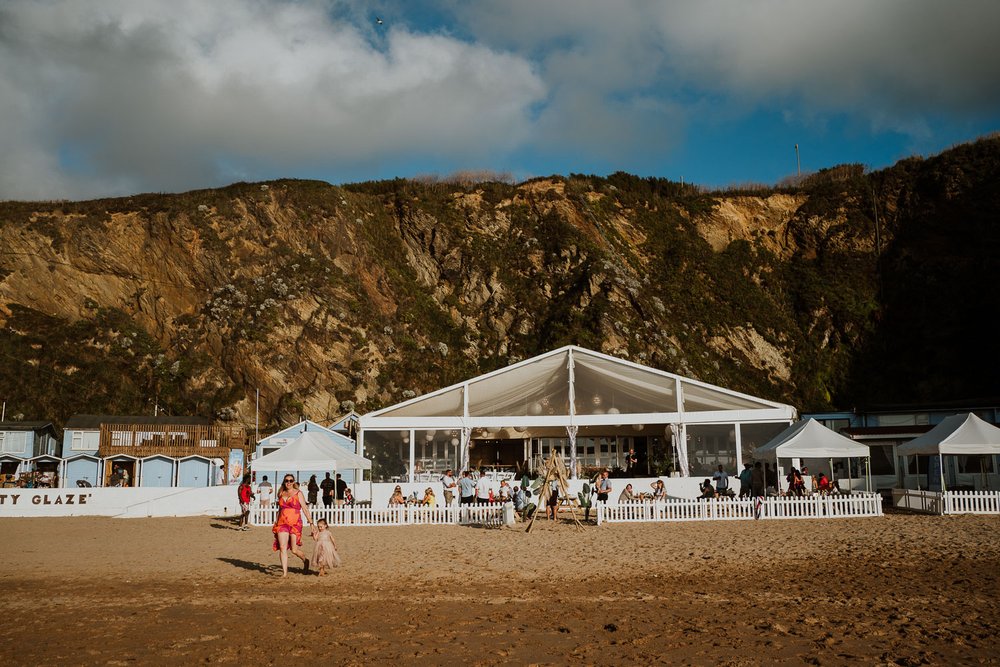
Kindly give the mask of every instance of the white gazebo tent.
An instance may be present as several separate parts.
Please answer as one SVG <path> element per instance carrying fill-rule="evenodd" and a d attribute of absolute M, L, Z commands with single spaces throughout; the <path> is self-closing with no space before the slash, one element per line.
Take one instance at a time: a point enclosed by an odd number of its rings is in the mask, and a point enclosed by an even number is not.
<path fill-rule="evenodd" d="M 457 469 L 470 469 L 470 445 L 495 439 L 566 438 L 569 443 L 569 463 L 572 476 L 577 473 L 577 436 L 620 434 L 665 436 L 674 445 L 681 474 L 687 476 L 687 429 L 689 425 L 733 425 L 736 461 L 740 455 L 740 424 L 786 424 L 797 416 L 793 407 L 730 390 L 576 346 L 566 346 L 491 372 L 360 417 L 359 452 L 367 451 L 366 434 L 394 432 L 409 449 L 408 473 L 411 479 L 416 469 L 415 443 L 426 439 L 437 447 L 458 448 Z"/>
<path fill-rule="evenodd" d="M 289 470 L 298 472 L 305 471 L 312 472 L 338 470 L 367 470 L 371 468 L 371 461 L 334 444 L 330 439 L 314 431 L 306 431 L 290 443 L 273 452 L 252 461 L 250 467 L 256 470 Z"/>
<path fill-rule="evenodd" d="M 986 422 L 972 413 L 951 415 L 926 433 L 898 447 L 897 454 L 904 456 L 917 456 L 922 455 L 938 457 L 941 480 L 941 490 L 945 490 L 945 478 L 943 460 L 943 455 L 1000 455 L 1000 429 Z"/>
<path fill-rule="evenodd" d="M 833 458 L 866 458 L 866 490 L 870 491 L 870 454 L 869 447 L 835 432 L 813 419 L 805 419 L 793 424 L 766 444 L 755 449 L 753 453 L 756 458 L 769 458 L 773 456 L 777 467 L 779 458 L 818 458 L 830 460 L 831 478 L 833 474 Z"/>

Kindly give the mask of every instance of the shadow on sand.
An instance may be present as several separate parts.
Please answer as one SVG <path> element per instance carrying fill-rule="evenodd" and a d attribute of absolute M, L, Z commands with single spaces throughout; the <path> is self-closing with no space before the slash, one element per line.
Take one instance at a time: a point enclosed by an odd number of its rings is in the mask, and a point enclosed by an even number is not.
<path fill-rule="evenodd" d="M 210 527 L 216 529 L 235 530 L 239 530 L 238 523 L 233 522 L 228 525 L 217 523 L 209 523 Z"/>
<path fill-rule="evenodd" d="M 244 570 L 266 574 L 272 574 L 276 572 L 280 573 L 281 570 L 280 565 L 265 565 L 258 563 L 234 558 L 220 557 L 218 560 Z"/>

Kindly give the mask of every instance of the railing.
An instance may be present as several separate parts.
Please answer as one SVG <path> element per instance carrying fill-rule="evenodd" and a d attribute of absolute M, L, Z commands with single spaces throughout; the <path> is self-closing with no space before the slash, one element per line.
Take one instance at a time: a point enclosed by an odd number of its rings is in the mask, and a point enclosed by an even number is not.
<path fill-rule="evenodd" d="M 943 514 L 1000 514 L 1000 491 L 946 491 L 943 495 Z"/>
<path fill-rule="evenodd" d="M 364 507 L 322 508 L 310 508 L 309 512 L 313 522 L 324 518 L 330 526 L 392 526 L 415 525 L 477 525 L 498 526 L 502 524 L 504 505 L 499 503 L 485 505 L 473 505 L 442 507 L 407 506 L 383 508 Z M 278 509 L 274 506 L 263 508 L 256 504 L 251 506 L 250 523 L 256 526 L 270 526 L 275 523 Z"/>
<path fill-rule="evenodd" d="M 838 496 L 782 497 L 731 499 L 669 499 L 665 501 L 621 503 L 617 505 L 597 504 L 597 524 L 608 522 L 663 522 L 729 520 L 843 518 L 882 516 L 882 500 L 879 494 L 855 494 Z"/>

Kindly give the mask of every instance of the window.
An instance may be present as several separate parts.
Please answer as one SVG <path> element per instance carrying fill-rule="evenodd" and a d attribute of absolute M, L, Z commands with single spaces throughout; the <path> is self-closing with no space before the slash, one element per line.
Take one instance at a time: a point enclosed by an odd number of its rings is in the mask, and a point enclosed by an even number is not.
<path fill-rule="evenodd" d="M 924 455 L 911 456 L 906 456 L 908 474 L 913 475 L 923 475 L 928 473 L 928 465 L 929 457 Z"/>
<path fill-rule="evenodd" d="M 27 450 L 28 433 L 24 432 L 12 432 L 0 432 L 0 452 L 10 454 L 25 454 Z"/>
<path fill-rule="evenodd" d="M 749 423 L 741 424 L 740 430 L 742 449 L 742 461 L 746 463 L 755 461 L 753 451 L 766 444 L 790 426 L 785 421 L 777 423 Z M 769 460 L 770 464 L 774 462 L 774 457 L 772 453 Z"/>
<path fill-rule="evenodd" d="M 889 445 L 869 445 L 871 472 L 872 475 L 894 475 L 896 473 L 892 458 L 892 451 L 893 447 L 890 443 Z"/>
<path fill-rule="evenodd" d="M 100 432 L 93 432 L 73 431 L 70 446 L 72 450 L 79 451 L 97 451 L 99 444 Z"/>
<path fill-rule="evenodd" d="M 958 473 L 972 474 L 993 473 L 993 455 L 956 455 Z"/>
<path fill-rule="evenodd" d="M 734 425 L 730 424 L 722 425 L 692 425 L 687 428 L 688 461 L 691 475 L 701 477 L 711 476 L 720 464 L 731 473 L 735 472 L 736 462 L 736 445 Z"/>
<path fill-rule="evenodd" d="M 371 480 L 375 482 L 396 482 L 407 481 L 407 470 L 409 463 L 410 439 L 408 430 L 402 431 L 368 431 L 364 433 L 363 456 L 372 460 Z"/>

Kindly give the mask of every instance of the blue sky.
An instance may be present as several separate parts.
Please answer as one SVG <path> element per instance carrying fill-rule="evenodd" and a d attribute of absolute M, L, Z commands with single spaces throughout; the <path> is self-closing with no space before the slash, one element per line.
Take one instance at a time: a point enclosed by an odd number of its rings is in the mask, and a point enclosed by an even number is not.
<path fill-rule="evenodd" d="M 68 199 L 211 187 L 241 180 L 305 177 L 341 182 L 481 170 L 512 174 L 517 180 L 547 174 L 632 172 L 716 187 L 749 183 L 774 183 L 796 172 L 795 144 L 799 145 L 803 173 L 847 162 L 882 168 L 910 155 L 929 155 L 1000 129 L 1000 51 L 994 28 L 1000 24 L 1000 3 L 993 0 L 760 0 L 683 2 L 667 0 L 508 0 L 504 1 L 200 0 L 8 0 L 0 4 L 0 198 Z"/>

